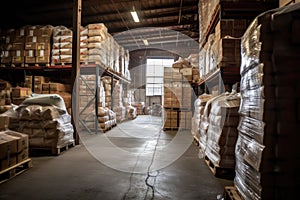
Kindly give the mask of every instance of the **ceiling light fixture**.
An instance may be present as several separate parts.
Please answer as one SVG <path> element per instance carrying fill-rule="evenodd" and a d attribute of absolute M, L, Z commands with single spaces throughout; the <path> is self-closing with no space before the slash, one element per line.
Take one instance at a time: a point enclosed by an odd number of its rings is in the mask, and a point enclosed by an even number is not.
<path fill-rule="evenodd" d="M 139 18 L 136 11 L 135 10 L 134 6 L 133 5 L 133 10 L 130 12 L 133 18 L 134 22 L 138 23 L 139 22 L 140 22 Z"/>
<path fill-rule="evenodd" d="M 149 44 L 147 39 L 143 39 L 143 42 L 145 46 L 148 46 Z"/>

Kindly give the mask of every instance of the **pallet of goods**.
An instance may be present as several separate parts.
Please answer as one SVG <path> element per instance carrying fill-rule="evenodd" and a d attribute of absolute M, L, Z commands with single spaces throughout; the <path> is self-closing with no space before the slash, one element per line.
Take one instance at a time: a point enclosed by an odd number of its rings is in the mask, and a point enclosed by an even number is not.
<path fill-rule="evenodd" d="M 32 165 L 31 160 L 29 157 L 29 148 L 28 135 L 22 133 L 9 130 L 5 130 L 7 131 L 1 131 L 0 134 L 0 183 L 2 183 L 8 180 L 30 168 Z"/>
<path fill-rule="evenodd" d="M 237 129 L 239 121 L 239 116 L 238 111 L 240 103 L 240 95 L 234 92 L 233 93 L 225 95 L 219 98 L 212 102 L 210 111 L 209 116 L 209 123 L 208 128 L 206 134 L 206 146 L 204 150 L 205 155 L 205 159 L 209 162 L 209 167 L 213 169 L 214 174 L 217 176 L 223 177 L 227 176 L 233 179 L 234 175 L 235 163 L 235 147 L 238 135 Z M 223 174 L 218 173 L 222 171 Z"/>
<path fill-rule="evenodd" d="M 28 135 L 29 139 L 29 148 L 30 152 L 34 153 L 38 153 L 42 151 L 54 155 L 59 155 L 61 151 L 69 147 L 74 146 L 73 130 L 73 126 L 71 123 L 71 117 L 68 113 L 62 98 L 57 95 L 47 95 L 37 95 L 33 97 L 27 99 L 20 104 L 16 109 L 9 111 L 15 115 L 9 114 L 10 118 L 8 128 L 15 131 L 23 133 Z"/>
<path fill-rule="evenodd" d="M 239 135 L 235 151 L 236 161 L 236 174 L 234 183 L 238 191 L 244 199 L 292 199 L 298 195 L 299 181 L 299 171 L 300 167 L 299 162 L 300 155 L 298 149 L 299 134 L 300 130 L 299 124 L 300 120 L 299 99 L 300 89 L 299 85 L 300 73 L 299 67 L 300 63 L 299 56 L 300 54 L 299 41 L 300 19 L 300 3 L 273 10 L 263 13 L 255 18 L 247 30 L 242 38 L 242 56 L 240 92 L 241 90 L 240 120 L 238 129 Z"/>

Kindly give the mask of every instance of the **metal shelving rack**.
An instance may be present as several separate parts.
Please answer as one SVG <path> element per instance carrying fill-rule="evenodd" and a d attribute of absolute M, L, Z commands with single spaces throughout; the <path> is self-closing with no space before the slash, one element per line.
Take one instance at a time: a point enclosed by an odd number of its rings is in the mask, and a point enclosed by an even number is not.
<path fill-rule="evenodd" d="M 278 7 L 276 3 L 258 1 L 254 2 L 255 1 L 243 2 L 244 1 L 231 2 L 221 1 L 216 7 L 212 15 L 212 18 L 202 38 L 200 39 L 199 43 L 200 48 L 204 47 L 204 46 L 207 41 L 210 34 L 214 32 L 216 26 L 219 20 L 224 19 L 246 19 L 252 21 L 256 16 L 265 11 Z M 239 70 L 240 66 L 234 67 L 228 67 L 218 66 L 216 70 L 210 74 L 202 81 L 196 84 L 192 84 L 196 91 L 200 90 L 196 88 L 200 86 L 202 91 L 207 92 L 207 85 L 213 86 L 212 85 L 218 86 L 219 90 L 218 93 L 221 94 L 226 88 L 222 87 L 224 83 L 224 85 L 228 87 L 227 89 L 229 89 L 236 83 L 240 81 L 240 74 Z"/>

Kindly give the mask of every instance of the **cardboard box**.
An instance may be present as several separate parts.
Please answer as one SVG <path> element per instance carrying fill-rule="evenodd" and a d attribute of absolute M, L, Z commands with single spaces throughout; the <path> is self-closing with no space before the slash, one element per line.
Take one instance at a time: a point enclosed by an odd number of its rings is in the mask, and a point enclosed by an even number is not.
<path fill-rule="evenodd" d="M 8 118 L 4 116 L 0 116 L 0 131 L 4 131 L 6 129 L 7 123 L 6 122 Z"/>
<path fill-rule="evenodd" d="M 37 42 L 40 43 L 49 43 L 49 45 L 51 41 L 51 37 L 45 36 L 38 36 L 37 38 Z"/>
<path fill-rule="evenodd" d="M 24 63 L 24 56 L 13 56 L 12 59 L 12 63 L 15 64 L 20 64 Z"/>
<path fill-rule="evenodd" d="M 23 151 L 25 149 L 29 148 L 29 139 L 27 134 L 22 133 L 9 130 L 5 131 L 5 134 L 21 138 L 18 140 L 17 147 L 17 152 L 19 153 Z"/>
<path fill-rule="evenodd" d="M 37 43 L 37 36 L 26 36 L 25 41 L 27 43 Z"/>
<path fill-rule="evenodd" d="M 51 48 L 50 43 L 44 42 L 38 42 L 37 44 L 37 48 L 35 49 L 40 50 L 46 50 L 50 52 Z"/>
<path fill-rule="evenodd" d="M 24 50 L 24 43 L 13 43 L 11 49 L 12 50 Z"/>
<path fill-rule="evenodd" d="M 180 68 L 180 73 L 182 73 L 182 75 L 187 76 L 191 76 L 193 73 L 193 69 L 191 68 L 182 68 L 181 70 Z"/>
<path fill-rule="evenodd" d="M 30 88 L 27 88 L 20 87 L 16 88 L 12 88 L 12 96 L 13 98 L 18 97 L 24 97 L 30 95 L 32 93 Z"/>
<path fill-rule="evenodd" d="M 30 75 L 26 75 L 25 78 L 25 83 L 32 84 L 32 76 Z"/>
<path fill-rule="evenodd" d="M 45 77 L 43 76 L 35 76 L 34 79 L 34 83 L 37 84 L 41 84 L 45 82 Z"/>
<path fill-rule="evenodd" d="M 49 83 L 49 90 L 52 91 L 64 92 L 65 91 L 65 87 L 64 84 L 58 83 Z"/>
<path fill-rule="evenodd" d="M 19 163 L 23 161 L 28 159 L 29 157 L 29 149 L 27 148 L 25 149 L 24 149 L 20 152 L 17 154 L 16 158 L 16 162 Z"/>
<path fill-rule="evenodd" d="M 10 156 L 10 157 L 3 159 L 0 160 L 0 169 L 1 171 L 13 166 L 17 164 L 17 161 L 16 156 Z"/>
<path fill-rule="evenodd" d="M 48 56 L 37 56 L 36 58 L 36 62 L 39 63 L 50 63 L 50 57 Z"/>
<path fill-rule="evenodd" d="M 26 50 L 24 51 L 25 57 L 35 57 L 35 52 L 37 51 L 33 50 Z M 26 61 L 26 58 L 25 59 Z"/>
<path fill-rule="evenodd" d="M 5 132 L 0 132 L 0 140 L 2 141 L 0 147 L 0 158 L 6 158 L 2 156 L 4 156 L 16 154 L 18 152 L 18 148 L 17 143 L 18 145 L 18 141 L 21 138 L 5 134 Z"/>
<path fill-rule="evenodd" d="M 37 36 L 39 32 L 39 28 L 35 26 L 30 26 L 25 29 L 25 33 L 26 37 L 28 37 Z"/>
<path fill-rule="evenodd" d="M 52 36 L 53 28 L 52 26 L 44 26 L 46 27 L 39 28 L 38 32 L 38 36 L 41 37 L 50 38 Z"/>
<path fill-rule="evenodd" d="M 37 48 L 37 43 L 35 42 L 26 42 L 25 45 L 25 50 L 36 50 Z"/>
<path fill-rule="evenodd" d="M 36 63 L 36 57 L 30 57 L 26 56 L 25 59 L 25 61 L 23 62 L 30 64 Z"/>

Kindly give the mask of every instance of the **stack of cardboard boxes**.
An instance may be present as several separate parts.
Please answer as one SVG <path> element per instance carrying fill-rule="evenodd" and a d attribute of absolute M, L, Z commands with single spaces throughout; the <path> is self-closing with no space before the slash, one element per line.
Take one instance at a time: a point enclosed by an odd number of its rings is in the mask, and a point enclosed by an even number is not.
<path fill-rule="evenodd" d="M 3 55 L 1 61 L 2 64 L 10 66 L 10 65 L 17 66 L 25 66 L 25 64 L 29 65 L 40 64 L 45 65 L 50 63 L 50 51 L 51 45 L 50 45 L 53 27 L 51 26 L 25 26 L 18 29 L 14 29 L 8 30 L 4 33 L 5 41 L 3 47 Z"/>
<path fill-rule="evenodd" d="M 180 72 L 180 68 L 178 67 L 179 63 L 175 63 L 177 64 L 173 65 L 177 67 L 164 67 L 164 83 L 163 104 L 164 110 L 163 114 L 164 120 L 164 130 L 171 129 L 176 129 L 180 128 L 189 129 L 191 128 L 191 120 L 192 116 L 191 107 L 191 100 L 193 95 L 193 91 L 190 84 L 187 80 L 183 78 L 185 76 Z"/>
<path fill-rule="evenodd" d="M 6 131 L 1 131 L 0 134 L 0 171 L 7 169 L 7 168 L 12 167 L 19 163 L 28 159 L 29 157 L 28 149 L 29 149 L 28 135 L 8 130 Z"/>

